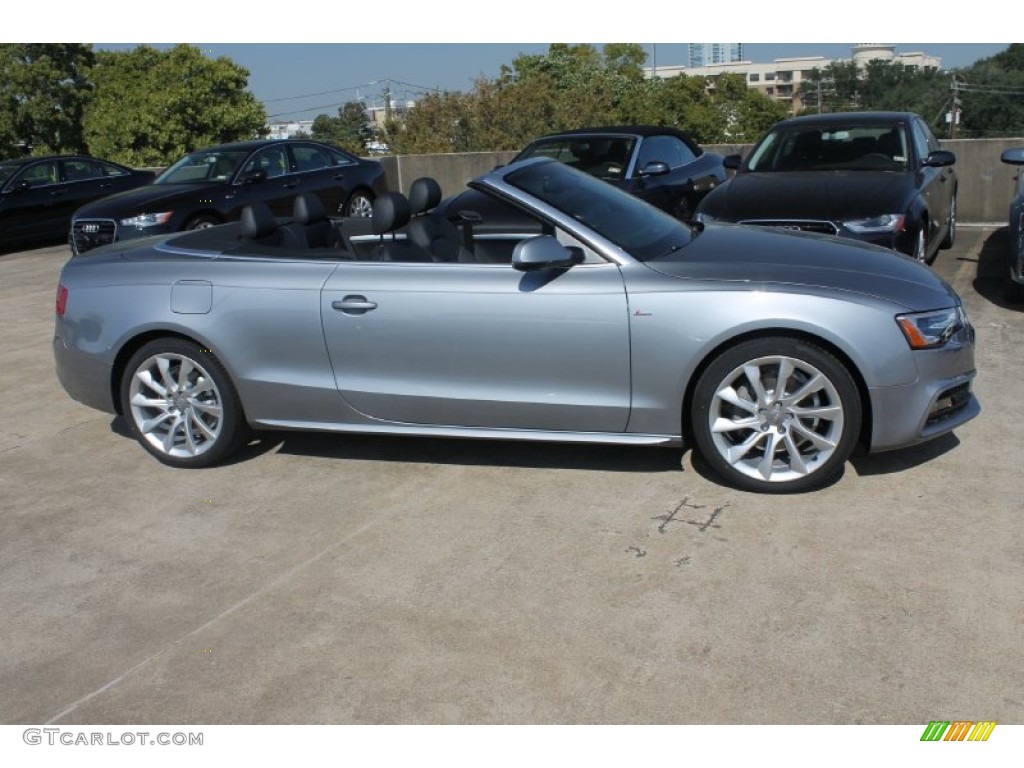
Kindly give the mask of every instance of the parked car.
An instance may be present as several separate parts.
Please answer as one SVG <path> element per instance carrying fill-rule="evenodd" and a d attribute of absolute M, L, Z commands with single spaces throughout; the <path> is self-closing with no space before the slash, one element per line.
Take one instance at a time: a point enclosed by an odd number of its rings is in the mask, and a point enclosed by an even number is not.
<path fill-rule="evenodd" d="M 696 211 L 699 222 L 733 222 L 789 228 L 853 238 L 889 247 L 930 264 L 940 248 L 952 247 L 956 233 L 957 179 L 954 169 L 955 155 L 942 149 L 925 122 L 914 113 L 854 112 L 796 117 L 781 121 L 761 138 L 743 162 L 737 154 L 726 158 L 726 165 L 737 170 L 735 176 L 706 197 Z"/>
<path fill-rule="evenodd" d="M 164 464 L 197 468 L 219 462 L 241 446 L 250 428 L 641 445 L 694 445 L 712 470 L 737 488 L 765 492 L 803 491 L 832 481 L 860 440 L 875 452 L 911 445 L 948 432 L 976 416 L 974 334 L 955 291 L 928 268 L 880 247 L 803 233 L 728 225 L 692 227 L 604 182 L 550 159 L 530 159 L 499 168 L 470 182 L 481 193 L 536 220 L 535 234 L 513 227 L 485 262 L 445 218 L 429 210 L 441 193 L 436 181 L 416 180 L 407 199 L 393 191 L 377 197 L 372 220 L 376 242 L 349 249 L 313 196 L 302 196 L 286 224 L 261 205 L 247 206 L 238 224 L 113 244 L 70 259 L 62 271 L 57 292 L 54 347 L 58 377 L 70 396 L 94 408 L 122 415 L 143 447 Z"/>
<path fill-rule="evenodd" d="M 329 209 L 348 216 L 369 216 L 376 196 L 387 189 L 384 167 L 377 161 L 357 158 L 335 147 L 318 142 L 286 139 L 252 141 L 221 145 L 192 152 L 169 167 L 147 188 L 129 191 L 79 208 L 74 214 L 70 237 L 74 253 L 83 253 L 99 245 L 127 239 L 207 227 L 238 219 L 245 204 L 264 202 L 278 215 L 290 212 L 297 193 L 315 192 Z"/>
<path fill-rule="evenodd" d="M 697 205 L 709 191 L 726 180 L 727 174 L 721 155 L 705 151 L 686 134 L 673 128 L 652 126 L 624 126 L 583 128 L 545 136 L 532 142 L 513 158 L 512 162 L 537 157 L 550 157 L 609 183 L 685 221 L 691 219 Z M 491 231 L 503 232 L 516 225 L 529 226 L 528 218 L 505 206 L 495 205 L 490 197 L 469 189 L 445 201 L 444 208 L 453 224 L 471 220 L 479 237 Z"/>
<path fill-rule="evenodd" d="M 1009 244 L 1008 262 L 1009 266 L 1009 279 L 1006 290 L 1006 300 L 1017 303 L 1024 302 L 1024 172 L 1019 172 L 1015 178 L 1015 193 L 1010 203 L 1008 220 L 1009 224 L 1008 234 Z M 1024 166 L 1024 147 L 1005 150 L 1001 156 L 1002 162 L 1017 166 Z"/>
<path fill-rule="evenodd" d="M 16 242 L 66 237 L 73 212 L 83 204 L 114 193 L 147 185 L 156 177 L 153 172 L 132 169 L 115 163 L 83 155 L 53 155 L 42 157 L 32 157 L 0 161 L 0 248 Z"/>
<path fill-rule="evenodd" d="M 514 161 L 535 157 L 550 157 L 612 184 L 683 220 L 690 219 L 701 199 L 712 189 L 728 179 L 721 155 L 705 151 L 688 135 L 671 127 L 653 126 L 622 126 L 585 128 L 544 136 L 534 141 L 515 157 Z"/>

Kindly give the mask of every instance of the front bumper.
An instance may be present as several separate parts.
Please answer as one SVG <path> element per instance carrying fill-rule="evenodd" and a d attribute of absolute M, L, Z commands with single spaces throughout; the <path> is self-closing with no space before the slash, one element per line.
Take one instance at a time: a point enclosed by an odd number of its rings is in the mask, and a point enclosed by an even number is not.
<path fill-rule="evenodd" d="M 974 366 L 974 330 L 969 325 L 943 348 L 913 352 L 919 375 L 915 382 L 906 385 L 869 388 L 872 410 L 872 426 L 871 451 L 885 451 L 914 445 L 950 432 L 974 418 L 980 413 L 980 404 L 971 390 L 976 373 Z"/>

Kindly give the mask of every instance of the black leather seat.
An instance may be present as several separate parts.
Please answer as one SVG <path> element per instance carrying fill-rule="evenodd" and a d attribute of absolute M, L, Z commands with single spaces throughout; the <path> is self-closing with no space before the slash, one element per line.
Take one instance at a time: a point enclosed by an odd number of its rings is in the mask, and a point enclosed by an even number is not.
<path fill-rule="evenodd" d="M 293 223 L 286 228 L 292 236 L 294 246 L 304 248 L 335 248 L 339 246 L 339 238 L 337 230 L 329 217 L 319 197 L 312 193 L 303 193 L 296 196 L 293 205 Z"/>
<path fill-rule="evenodd" d="M 466 240 L 455 225 L 444 216 L 436 213 L 429 213 L 441 202 L 442 190 L 437 181 L 431 178 L 423 177 L 415 180 L 410 187 L 409 198 L 412 218 L 408 226 L 408 237 L 414 244 L 430 253 L 435 261 L 444 262 L 471 262 L 475 259 L 472 250 L 465 245 Z M 467 230 L 470 239 L 472 230 Z"/>
<path fill-rule="evenodd" d="M 265 245 L 283 245 L 285 237 L 273 214 L 267 205 L 263 203 L 252 203 L 244 206 L 241 212 L 240 218 L 239 239 L 251 243 Z"/>
<path fill-rule="evenodd" d="M 392 262 L 433 262 L 434 260 L 428 251 L 414 244 L 406 238 L 396 239 L 396 232 L 406 226 L 410 222 L 411 210 L 409 200 L 399 193 L 387 192 L 378 196 L 373 203 L 372 227 L 374 233 L 380 237 L 380 242 L 375 246 L 371 259 Z M 385 239 L 385 235 L 391 235 L 390 239 Z"/>

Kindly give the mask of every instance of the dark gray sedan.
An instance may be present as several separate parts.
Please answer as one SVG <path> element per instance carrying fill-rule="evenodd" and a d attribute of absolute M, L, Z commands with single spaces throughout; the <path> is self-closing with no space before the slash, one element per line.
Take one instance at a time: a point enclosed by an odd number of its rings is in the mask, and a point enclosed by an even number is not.
<path fill-rule="evenodd" d="M 1008 256 L 1009 270 L 1009 281 L 1007 285 L 1006 298 L 1010 301 L 1018 303 L 1024 302 L 1024 173 L 1019 172 L 1015 178 L 1015 192 L 1010 202 L 1008 223 L 1009 252 Z M 1024 166 L 1024 147 L 1005 150 L 1001 156 L 1002 162 L 1017 166 Z"/>
<path fill-rule="evenodd" d="M 835 478 L 858 441 L 877 451 L 911 445 L 948 432 L 976 416 L 974 334 L 957 294 L 931 270 L 887 249 L 818 235 L 729 225 L 691 226 L 602 181 L 549 159 L 532 159 L 498 169 L 471 182 L 473 189 L 529 215 L 535 226 L 489 235 L 484 249 L 429 208 L 437 202 L 413 183 L 413 205 L 396 193 L 384 193 L 375 203 L 370 239 L 351 236 L 349 221 L 328 222 L 312 200 L 306 200 L 289 223 L 254 205 L 235 223 L 194 232 L 113 244 L 71 259 L 63 269 L 57 294 L 54 346 L 58 376 L 72 398 L 124 417 L 143 447 L 167 465 L 199 468 L 222 460 L 244 442 L 250 428 L 677 446 L 690 442 L 725 482 L 752 491 L 781 492 L 813 489 Z"/>

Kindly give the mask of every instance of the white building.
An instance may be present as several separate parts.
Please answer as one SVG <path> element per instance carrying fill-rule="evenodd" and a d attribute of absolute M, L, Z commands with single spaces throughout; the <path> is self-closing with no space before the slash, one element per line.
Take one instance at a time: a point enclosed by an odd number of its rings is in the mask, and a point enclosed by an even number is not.
<path fill-rule="evenodd" d="M 701 67 L 716 64 L 739 61 L 743 61 L 743 43 L 690 43 L 688 47 L 688 67 Z"/>
<path fill-rule="evenodd" d="M 300 133 L 302 133 L 308 136 L 312 134 L 313 119 L 287 122 L 273 123 L 268 126 L 269 132 L 266 138 L 275 139 L 284 139 L 291 138 Z"/>
<path fill-rule="evenodd" d="M 856 62 L 860 67 L 873 60 L 881 60 L 899 62 L 907 66 L 941 69 L 941 59 L 922 52 L 896 53 L 895 46 L 876 44 L 858 44 L 852 48 L 850 59 L 832 59 L 820 56 L 810 57 L 778 58 L 769 63 L 756 63 L 748 61 L 732 61 L 698 67 L 662 66 L 647 70 L 647 77 L 669 78 L 678 75 L 714 77 L 727 71 L 745 77 L 748 87 L 756 90 L 774 100 L 788 102 L 791 115 L 799 112 L 804 106 L 798 94 L 800 83 L 809 77 L 813 69 L 823 69 L 835 61 Z"/>

